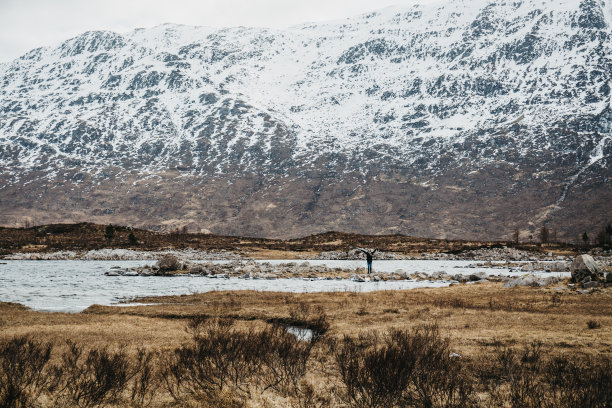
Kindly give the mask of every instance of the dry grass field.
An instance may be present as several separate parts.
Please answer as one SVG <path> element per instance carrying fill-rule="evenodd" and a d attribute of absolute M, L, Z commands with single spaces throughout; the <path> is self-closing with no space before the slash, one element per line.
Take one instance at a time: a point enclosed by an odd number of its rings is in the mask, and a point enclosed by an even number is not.
<path fill-rule="evenodd" d="M 41 344 L 54 344 L 47 367 L 64 364 L 69 341 L 86 349 L 121 353 L 130 361 L 137 361 L 138 349 L 153 352 L 151 388 L 141 402 L 129 397 L 137 382 L 90 404 L 70 398 L 56 399 L 53 392 L 41 391 L 36 403 L 42 406 L 136 406 L 147 401 L 148 406 L 244 406 L 248 407 L 399 406 L 431 407 L 492 406 L 610 406 L 610 363 L 612 355 L 612 289 L 608 288 L 585 294 L 553 287 L 504 289 L 498 282 L 440 288 L 366 293 L 349 292 L 300 294 L 245 291 L 235 292 L 212 292 L 192 295 L 137 299 L 152 305 L 116 307 L 94 306 L 79 314 L 48 313 L 36 312 L 16 304 L 0 304 L 0 343 L 7 344 L 13 339 L 26 336 Z M 200 345 L 205 340 L 238 338 L 240 333 L 250 333 L 251 353 L 267 355 L 270 344 L 283 344 L 272 352 L 274 364 L 285 361 L 288 374 L 268 362 L 233 384 L 229 381 L 214 392 L 188 393 L 186 370 L 174 377 L 164 368 L 189 364 L 191 374 L 197 365 L 185 357 L 193 344 Z M 411 370 L 412 380 L 401 393 L 372 381 L 368 363 L 391 370 L 384 359 L 390 352 L 405 349 L 389 340 L 403 338 L 392 330 L 404 331 L 416 351 L 418 340 L 439 346 L 438 361 L 428 353 L 424 360 L 434 373 L 445 373 L 452 383 L 427 385 L 435 397 L 429 401 L 415 397 L 423 382 L 416 382 L 418 363 Z M 303 342 L 270 329 L 276 325 L 310 327 L 323 332 L 317 341 Z M 565 377 L 551 382 L 551 367 L 573 367 L 560 369 Z M 398 373 L 377 371 L 373 378 L 396 378 Z M 589 386 L 575 385 L 577 375 L 589 379 Z M 290 356 L 305 355 L 303 370 Z M 182 392 L 181 397 L 173 396 L 169 382 Z M 456 390 L 465 390 L 467 399 L 459 398 Z M 462 357 L 448 360 L 449 353 L 457 353 Z M 609 390 L 592 389 L 594 382 Z M 220 367 L 218 362 L 206 369 L 214 371 Z M 449 387 L 455 389 L 452 397 L 446 391 Z M 252 355 L 246 354 L 241 358 L 251 361 Z M 184 388 L 176 387 L 180 376 Z M 346 360 L 354 363 L 343 368 Z M 431 336 L 430 329 L 440 334 Z"/>

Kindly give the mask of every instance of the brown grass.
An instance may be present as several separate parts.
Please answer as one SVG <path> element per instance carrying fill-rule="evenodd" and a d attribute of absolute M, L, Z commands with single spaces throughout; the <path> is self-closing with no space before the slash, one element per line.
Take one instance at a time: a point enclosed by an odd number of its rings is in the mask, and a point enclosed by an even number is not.
<path fill-rule="evenodd" d="M 514 246 L 512 242 L 453 240 L 421 238 L 401 235 L 366 235 L 338 232 L 329 232 L 307 236 L 303 238 L 286 240 L 203 234 L 173 232 L 168 233 L 117 226 L 112 240 L 105 238 L 106 225 L 87 223 L 77 224 L 54 224 L 23 228 L 12 228 L 0 227 L 0 255 L 16 252 L 40 252 L 64 250 L 85 250 L 105 248 L 130 248 L 142 250 L 158 250 L 170 248 L 192 248 L 211 251 L 227 250 L 259 259 L 297 259 L 302 255 L 310 255 L 325 251 L 346 251 L 359 247 L 378 248 L 382 251 L 393 252 L 415 256 L 425 253 L 435 253 L 439 252 L 452 253 L 483 248 L 498 248 L 504 246 Z M 548 244 L 544 246 L 531 243 L 516 246 L 517 248 L 539 252 L 552 252 L 556 254 L 572 254 L 586 249 L 565 244 Z M 129 238 L 130 233 L 134 234 L 138 244 L 131 244 Z"/>
<path fill-rule="evenodd" d="M 408 328 L 436 322 L 442 331 L 450 336 L 454 347 L 464 353 L 476 355 L 484 348 L 500 345 L 526 345 L 535 340 L 541 340 L 545 346 L 561 351 L 571 350 L 585 354 L 604 354 L 612 357 L 612 316 L 609 312 L 612 302 L 611 290 L 584 295 L 569 291 L 560 295 L 553 288 L 522 288 L 504 289 L 496 283 L 402 291 L 322 293 L 300 294 L 250 291 L 229 291 L 165 297 L 141 298 L 136 301 L 155 303 L 149 306 L 117 307 L 93 306 L 80 314 L 45 313 L 31 311 L 15 304 L 1 304 L 0 309 L 0 339 L 34 332 L 50 340 L 62 341 L 66 339 L 102 344 L 138 344 L 159 347 L 172 347 L 185 339 L 183 319 L 199 316 L 228 317 L 244 322 L 268 322 L 288 320 L 301 304 L 324 310 L 330 325 L 329 335 L 338 336 L 373 330 L 384 330 L 394 327 Z M 600 326 L 597 330 L 590 330 L 586 323 L 591 320 L 597 321 Z"/>
<path fill-rule="evenodd" d="M 131 356 L 136 356 L 139 347 L 165 354 L 190 342 L 187 320 L 204 316 L 235 319 L 236 330 L 261 330 L 273 323 L 309 324 L 317 313 L 325 313 L 330 327 L 324 337 L 333 344 L 348 335 L 388 332 L 393 329 L 414 330 L 425 325 L 435 324 L 443 335 L 450 339 L 449 350 L 460 354 L 466 362 L 477 361 L 485 355 L 492 355 L 505 348 L 526 349 L 539 342 L 547 356 L 581 356 L 585 358 L 612 358 L 612 294 L 609 288 L 584 296 L 572 291 L 560 293 L 551 288 L 522 288 L 504 289 L 497 282 L 473 285 L 460 285 L 442 288 L 366 293 L 353 292 L 298 294 L 246 291 L 232 292 L 211 292 L 202 294 L 138 299 L 138 302 L 151 302 L 151 306 L 106 307 L 94 305 L 81 314 L 48 313 L 36 312 L 15 304 L 0 304 L 0 342 L 24 335 L 34 336 L 39 341 L 50 342 L 63 351 L 67 340 L 86 346 L 124 350 Z M 334 358 L 321 347 L 315 347 L 300 389 L 301 398 L 312 398 L 314 406 L 330 406 L 342 388 L 332 367 Z M 251 395 L 246 406 L 299 406 L 298 402 L 273 392 Z M 588 321 L 597 321 L 598 329 L 588 329 Z M 166 394 L 159 401 L 172 402 Z"/>

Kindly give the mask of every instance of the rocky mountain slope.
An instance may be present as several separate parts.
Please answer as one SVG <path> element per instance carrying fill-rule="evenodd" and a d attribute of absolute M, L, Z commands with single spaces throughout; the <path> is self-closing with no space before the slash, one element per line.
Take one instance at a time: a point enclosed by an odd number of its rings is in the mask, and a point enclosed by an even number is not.
<path fill-rule="evenodd" d="M 168 25 L 126 33 L 88 32 L 54 47 L 36 49 L 0 67 L 0 223 L 94 220 L 155 228 L 182 226 L 226 234 L 289 237 L 333 229 L 366 233 L 397 233 L 442 237 L 505 238 L 517 227 L 526 238 L 542 225 L 554 226 L 566 240 L 612 220 L 610 177 L 612 158 L 612 0 L 533 0 L 513 1 L 465 0 L 389 8 L 341 21 L 297 26 L 284 30 L 242 28 L 219 29 Z"/>

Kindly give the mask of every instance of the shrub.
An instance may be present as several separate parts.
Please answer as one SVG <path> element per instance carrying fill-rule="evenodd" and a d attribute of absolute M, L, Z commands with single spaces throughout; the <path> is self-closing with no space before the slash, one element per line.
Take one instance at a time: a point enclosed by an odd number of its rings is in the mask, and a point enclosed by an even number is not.
<path fill-rule="evenodd" d="M 239 331 L 234 328 L 234 321 L 227 319 L 213 319 L 198 317 L 188 322 L 188 330 L 192 335 L 193 342 L 177 348 L 172 355 L 166 358 L 161 375 L 162 383 L 175 400 L 180 401 L 190 398 L 208 403 L 226 392 L 248 395 L 251 387 L 257 387 L 262 393 L 270 389 L 285 395 L 296 395 L 298 388 L 298 384 L 304 375 L 313 342 L 301 342 L 279 325 L 272 325 L 262 330 Z"/>
<path fill-rule="evenodd" d="M 296 394 L 298 388 L 298 384 L 306 372 L 307 362 L 315 341 L 307 342 L 298 340 L 295 336 L 289 333 L 281 325 L 274 325 L 254 335 L 250 350 L 256 355 L 253 359 L 257 366 L 257 381 L 263 392 L 269 389 L 273 389 L 284 395 Z"/>
<path fill-rule="evenodd" d="M 138 240 L 134 234 L 135 233 L 131 232 L 130 233 L 128 236 L 128 241 L 130 245 L 136 245 L 138 244 Z"/>
<path fill-rule="evenodd" d="M 586 322 L 588 330 L 589 329 L 597 329 L 601 328 L 601 324 L 597 321 L 593 320 L 590 320 Z"/>
<path fill-rule="evenodd" d="M 541 351 L 541 344 L 536 342 L 521 351 L 509 348 L 498 350 L 493 358 L 484 358 L 476 372 L 493 406 L 503 406 L 541 408 L 575 408 L 584 407 L 603 408 L 612 406 L 612 364 L 608 358 L 602 356 L 597 360 L 575 356 L 569 357 L 545 357 Z"/>
<path fill-rule="evenodd" d="M 116 229 L 115 228 L 112 224 L 110 224 L 105 228 L 105 232 L 104 235 L 106 239 L 110 241 L 111 240 L 114 238 Z"/>
<path fill-rule="evenodd" d="M 150 352 L 143 349 L 139 349 L 136 358 L 136 363 L 133 368 L 131 375 L 133 382 L 131 396 L 131 401 L 134 406 L 148 406 L 156 394 L 158 383 L 158 374 L 155 369 L 155 365 L 158 361 L 154 352 Z"/>
<path fill-rule="evenodd" d="M 233 320 L 227 319 L 211 319 L 204 317 L 199 317 L 191 320 L 188 324 L 188 329 L 192 335 L 193 343 L 181 346 L 174 351 L 173 355 L 167 357 L 161 375 L 163 384 L 175 400 L 180 401 L 187 397 L 209 402 L 218 399 L 228 385 L 233 385 L 237 391 L 243 391 L 244 384 L 253 372 L 255 365 L 254 358 L 260 350 L 252 348 L 252 333 L 235 331 L 233 325 Z"/>
<path fill-rule="evenodd" d="M 574 358 L 560 357 L 551 360 L 546 366 L 544 373 L 544 379 L 549 387 L 549 393 L 551 402 L 548 406 L 565 407 L 581 407 L 604 408 L 612 407 L 612 362 L 606 358 L 602 358 L 597 361 L 589 358 L 582 359 Z"/>
<path fill-rule="evenodd" d="M 112 352 L 105 349 L 92 349 L 85 353 L 82 347 L 68 341 L 68 351 L 63 353 L 60 364 L 54 368 L 55 383 L 53 389 L 56 394 L 57 401 L 65 402 L 81 407 L 88 407 L 97 406 L 107 403 L 114 402 L 126 387 L 130 377 L 130 364 L 127 355 L 122 351 Z"/>
<path fill-rule="evenodd" d="M 49 384 L 50 379 L 46 367 L 51 355 L 53 344 L 39 342 L 25 336 L 15 338 L 5 343 L 0 345 L 0 407 L 32 407 Z"/>
<path fill-rule="evenodd" d="M 357 337 L 345 336 L 333 350 L 336 363 L 345 390 L 343 398 L 351 407 L 362 407 L 419 406 L 426 407 L 460 407 L 469 406 L 472 395 L 472 386 L 457 360 L 450 357 L 449 341 L 441 338 L 436 326 L 426 326 L 410 332 L 401 330 L 392 330 L 381 338 L 374 333 Z"/>

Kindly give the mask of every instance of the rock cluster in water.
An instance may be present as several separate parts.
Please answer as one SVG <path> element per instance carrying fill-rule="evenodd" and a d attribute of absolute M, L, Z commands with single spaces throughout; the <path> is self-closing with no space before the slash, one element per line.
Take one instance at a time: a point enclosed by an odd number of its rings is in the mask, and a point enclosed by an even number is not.
<path fill-rule="evenodd" d="M 445 271 L 438 271 L 433 273 L 417 272 L 410 273 L 403 270 L 397 270 L 391 273 L 383 273 L 365 274 L 365 268 L 331 268 L 324 265 L 312 265 L 308 262 L 290 262 L 279 264 L 249 260 L 233 260 L 223 263 L 204 262 L 198 263 L 180 258 L 174 254 L 166 253 L 153 265 L 122 269 L 117 266 L 105 274 L 109 276 L 174 276 L 179 275 L 202 276 L 219 279 L 230 278 L 275 280 L 281 278 L 299 278 L 307 280 L 330 279 L 348 279 L 355 282 L 399 280 L 412 280 L 443 281 L 453 284 L 463 283 L 470 284 L 482 282 L 504 282 L 504 288 L 521 287 L 542 287 L 561 282 L 557 276 L 546 276 L 529 273 L 519 277 L 511 277 L 503 274 L 493 275 L 481 271 L 468 274 L 452 274 Z M 580 284 L 583 289 L 592 290 L 600 286 L 612 286 L 612 271 L 605 275 L 604 268 L 588 255 L 580 255 L 571 263 L 572 281 Z M 563 261 L 537 261 L 521 264 L 516 271 L 570 271 L 570 263 Z M 508 264 L 488 262 L 469 266 L 474 267 L 486 267 L 490 268 L 501 267 Z M 576 284 L 569 284 L 569 289 L 576 289 Z M 597 278 L 592 278 L 591 274 L 596 274 Z M 577 280 L 580 273 L 581 280 Z"/>

